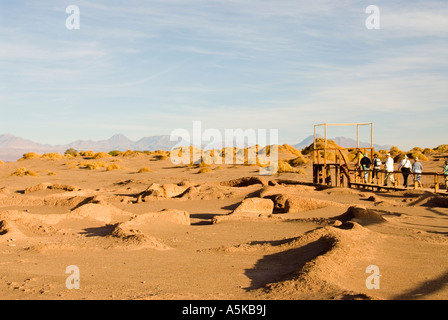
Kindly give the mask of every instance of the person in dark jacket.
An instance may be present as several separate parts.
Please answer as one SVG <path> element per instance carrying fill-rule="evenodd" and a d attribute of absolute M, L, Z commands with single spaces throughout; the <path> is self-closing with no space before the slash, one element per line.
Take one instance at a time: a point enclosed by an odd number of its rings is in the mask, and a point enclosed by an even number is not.
<path fill-rule="evenodd" d="M 372 163 L 366 152 L 360 162 L 361 167 L 364 173 L 364 182 L 367 183 L 368 183 L 368 179 L 369 173 Z"/>
<path fill-rule="evenodd" d="M 398 167 L 398 170 L 401 170 L 402 172 L 404 182 L 403 185 L 406 189 L 408 186 L 408 182 L 407 184 L 409 174 L 410 174 L 412 170 L 412 166 L 410 160 L 409 160 L 407 155 L 404 155 L 404 158 L 400 163 Z"/>

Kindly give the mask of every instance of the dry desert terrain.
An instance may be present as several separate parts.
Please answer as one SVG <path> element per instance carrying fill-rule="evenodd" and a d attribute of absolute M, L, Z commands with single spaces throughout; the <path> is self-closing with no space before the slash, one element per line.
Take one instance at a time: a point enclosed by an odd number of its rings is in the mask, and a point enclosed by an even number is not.
<path fill-rule="evenodd" d="M 324 299 L 448 299 L 448 196 L 434 194 L 429 188 L 417 190 L 372 192 L 364 189 L 332 188 L 313 185 L 310 161 L 302 166 L 300 173 L 284 172 L 269 176 L 260 176 L 258 167 L 253 165 L 212 165 L 207 171 L 192 165 L 173 165 L 169 158 L 148 154 L 131 155 L 92 159 L 80 156 L 69 158 L 33 158 L 0 164 L 0 298 L 5 299 L 237 299 L 245 300 Z M 74 265 L 79 268 L 79 289 L 68 289 L 66 267 Z M 371 264 L 379 268 L 378 288 L 367 288 L 366 281 L 370 274 L 365 271 Z M 440 171 L 442 162 L 430 160 L 424 166 Z M 296 155 L 282 151 L 281 159 L 293 159 Z"/>

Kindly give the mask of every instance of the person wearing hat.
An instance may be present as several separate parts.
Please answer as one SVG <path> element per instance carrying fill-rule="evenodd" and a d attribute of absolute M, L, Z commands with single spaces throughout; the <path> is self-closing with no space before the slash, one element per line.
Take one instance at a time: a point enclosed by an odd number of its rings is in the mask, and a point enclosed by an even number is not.
<path fill-rule="evenodd" d="M 360 162 L 361 167 L 364 172 L 364 182 L 367 183 L 368 183 L 368 179 L 370 168 L 372 163 L 366 152 Z"/>
<path fill-rule="evenodd" d="M 400 163 L 397 169 L 402 171 L 403 179 L 404 179 L 403 183 L 403 185 L 406 189 L 408 187 L 407 183 L 408 177 L 411 172 L 411 165 L 412 167 L 410 160 L 409 161 L 407 154 L 406 156 L 405 154 L 403 159 Z"/>
<path fill-rule="evenodd" d="M 448 192 L 448 160 L 445 160 L 445 165 L 443 169 L 443 172 L 445 180 L 446 191 Z"/>
<path fill-rule="evenodd" d="M 384 182 L 384 186 L 386 186 L 388 185 L 388 181 L 392 181 L 391 182 L 393 186 L 395 184 L 395 180 L 393 175 L 394 173 L 394 159 L 392 158 L 390 153 L 387 153 L 387 158 L 385 164 L 385 168 L 386 172 Z"/>
<path fill-rule="evenodd" d="M 378 182 L 379 179 L 379 170 L 380 172 L 382 162 L 381 161 L 378 157 L 378 154 L 375 153 L 374 155 L 373 164 L 373 171 L 372 178 L 373 178 L 377 179 Z"/>
<path fill-rule="evenodd" d="M 421 181 L 420 181 L 423 168 L 422 164 L 420 162 L 418 157 L 416 157 L 412 166 L 412 172 L 414 173 L 413 177 L 414 183 L 415 186 L 416 182 L 418 183 L 419 187 L 422 187 Z"/>

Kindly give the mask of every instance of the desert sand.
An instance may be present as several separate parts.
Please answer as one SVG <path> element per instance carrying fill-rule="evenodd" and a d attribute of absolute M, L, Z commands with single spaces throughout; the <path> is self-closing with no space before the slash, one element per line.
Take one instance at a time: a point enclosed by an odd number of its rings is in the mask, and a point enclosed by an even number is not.
<path fill-rule="evenodd" d="M 303 164 L 300 173 L 284 172 L 269 176 L 260 176 L 258 167 L 253 165 L 213 165 L 206 170 L 190 165 L 173 165 L 169 158 L 148 154 L 131 154 L 95 159 L 83 156 L 60 159 L 49 157 L 32 158 L 0 164 L 0 298 L 5 299 L 133 299 L 152 300 L 227 299 L 231 300 L 350 299 L 448 299 L 448 197 L 426 188 L 417 190 L 372 192 L 364 189 L 332 188 L 313 185 L 311 163 Z M 79 267 L 80 289 L 68 289 L 66 268 L 72 265 Z M 368 288 L 366 268 L 371 265 L 377 266 L 380 274 L 377 288 Z M 442 162 L 433 158 L 423 163 L 426 168 L 440 171 Z M 294 159 L 297 155 L 281 150 L 281 159 Z M 88 163 L 102 163 L 89 168 Z"/>

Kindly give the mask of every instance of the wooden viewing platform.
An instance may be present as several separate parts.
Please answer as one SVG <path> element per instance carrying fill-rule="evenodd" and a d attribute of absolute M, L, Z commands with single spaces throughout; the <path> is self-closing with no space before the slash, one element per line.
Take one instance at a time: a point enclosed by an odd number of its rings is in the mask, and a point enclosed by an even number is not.
<path fill-rule="evenodd" d="M 440 185 L 443 180 L 443 173 L 429 172 L 425 172 L 421 173 L 421 180 L 425 177 L 431 177 L 431 184 L 425 181 L 425 185 L 429 185 L 429 187 L 420 187 L 417 181 L 414 182 L 413 176 L 416 174 L 410 173 L 408 179 L 408 188 L 402 186 L 402 171 L 393 171 L 394 182 L 393 184 L 389 181 L 387 185 L 384 184 L 387 171 L 383 170 L 378 171 L 378 179 L 372 177 L 373 173 L 372 169 L 368 171 L 368 176 L 367 183 L 364 182 L 364 171 L 360 169 L 353 169 L 337 163 L 328 163 L 325 165 L 319 164 L 315 164 L 314 167 L 315 178 L 313 182 L 319 184 L 324 184 L 328 186 L 345 187 L 351 188 L 354 187 L 361 187 L 379 191 L 380 190 L 384 190 L 401 191 L 413 189 L 431 190 L 436 193 L 443 194 L 448 194 L 445 188 L 442 189 Z"/>
<path fill-rule="evenodd" d="M 393 185 L 385 185 L 386 170 L 378 170 L 378 178 L 373 178 L 373 170 L 368 170 L 367 184 L 364 179 L 364 173 L 359 164 L 360 159 L 357 155 L 369 153 L 372 160 L 374 154 L 373 141 L 372 137 L 373 131 L 373 127 L 372 123 L 361 123 L 357 124 L 322 124 L 314 126 L 313 159 L 313 183 L 338 187 L 347 187 L 368 188 L 374 190 L 384 190 L 401 191 L 413 189 L 419 189 L 431 191 L 440 194 L 448 194 L 447 192 L 441 192 L 441 182 L 444 182 L 442 173 L 434 172 L 425 172 L 421 173 L 421 180 L 425 179 L 424 183 L 427 187 L 419 187 L 413 178 L 414 174 L 410 173 L 408 179 L 408 188 L 402 186 L 400 182 L 402 175 L 402 171 L 393 171 L 394 182 L 395 181 Z M 328 147 L 327 140 L 327 126 L 356 126 L 357 132 L 357 147 L 347 148 L 338 147 L 340 148 Z M 360 148 L 359 137 L 359 126 L 370 126 L 371 139 L 371 146 Z M 316 126 L 325 126 L 325 131 L 323 146 L 316 147 Z M 356 154 L 357 163 L 350 165 L 347 161 L 347 156 L 344 152 L 353 154 L 354 150 Z"/>

